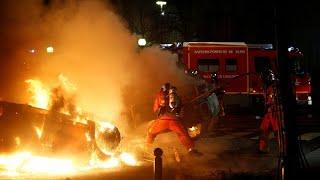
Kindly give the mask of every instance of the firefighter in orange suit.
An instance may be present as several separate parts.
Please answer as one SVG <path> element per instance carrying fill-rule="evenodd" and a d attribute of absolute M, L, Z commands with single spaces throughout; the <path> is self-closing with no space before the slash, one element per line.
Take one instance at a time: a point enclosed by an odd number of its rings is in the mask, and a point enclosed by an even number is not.
<path fill-rule="evenodd" d="M 179 120 L 181 120 L 180 116 L 181 105 L 181 101 L 179 97 L 176 92 L 176 88 L 171 86 L 168 82 L 162 86 L 160 91 L 157 95 L 155 100 L 153 109 L 156 114 L 157 112 L 157 119 L 153 122 L 151 124 L 148 129 L 147 136 L 147 142 L 150 146 L 158 134 L 169 131 L 172 131 L 176 133 L 180 141 L 185 147 L 189 153 L 198 155 L 201 153 L 194 149 L 194 144 L 189 135 L 186 129 Z"/>
<path fill-rule="evenodd" d="M 275 135 L 278 135 L 279 127 L 279 121 L 277 117 L 277 114 L 275 100 L 275 94 L 272 85 L 269 85 L 266 91 L 265 95 L 266 107 L 266 111 L 261 123 L 260 128 L 261 132 L 259 144 L 259 152 L 260 152 L 264 153 L 268 151 L 268 147 L 269 135 L 271 131 L 275 133 Z"/>

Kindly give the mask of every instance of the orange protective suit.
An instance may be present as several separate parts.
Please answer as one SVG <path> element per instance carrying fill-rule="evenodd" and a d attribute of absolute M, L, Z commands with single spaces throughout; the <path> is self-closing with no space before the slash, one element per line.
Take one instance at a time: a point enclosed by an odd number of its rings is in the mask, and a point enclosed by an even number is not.
<path fill-rule="evenodd" d="M 155 100 L 153 109 L 155 113 L 158 113 L 158 118 L 149 126 L 147 134 L 147 143 L 152 144 L 154 140 L 158 134 L 170 131 L 172 131 L 176 133 L 181 143 L 189 150 L 194 148 L 194 144 L 189 135 L 187 131 L 180 121 L 181 120 L 176 114 L 168 112 L 167 107 L 168 109 L 168 103 L 166 99 L 167 94 L 161 91 L 157 95 Z"/>

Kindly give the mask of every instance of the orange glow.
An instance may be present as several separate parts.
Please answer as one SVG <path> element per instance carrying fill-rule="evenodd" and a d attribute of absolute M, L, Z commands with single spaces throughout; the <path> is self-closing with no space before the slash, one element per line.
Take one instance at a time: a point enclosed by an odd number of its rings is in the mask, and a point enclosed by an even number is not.
<path fill-rule="evenodd" d="M 133 155 L 126 152 L 124 152 L 120 154 L 120 158 L 122 162 L 123 162 L 127 165 L 131 166 L 135 166 L 137 165 L 137 161 L 135 157 Z"/>
<path fill-rule="evenodd" d="M 190 128 L 188 128 L 188 133 L 192 138 L 198 136 L 201 132 L 201 124 L 196 124 L 198 125 L 193 126 Z"/>
<path fill-rule="evenodd" d="M 110 159 L 103 161 L 99 160 L 96 158 L 91 159 L 89 163 L 91 165 L 85 169 L 89 169 L 106 168 L 115 168 L 120 166 L 120 162 L 118 158 L 114 157 L 111 157 Z"/>
<path fill-rule="evenodd" d="M 70 82 L 68 78 L 64 75 L 63 74 L 59 74 L 58 79 L 60 83 L 67 92 L 73 92 L 77 90 L 76 86 L 72 83 Z"/>
<path fill-rule="evenodd" d="M 17 146 L 19 146 L 21 143 L 20 137 L 15 137 L 15 141 Z"/>
<path fill-rule="evenodd" d="M 0 155 L 0 167 L 2 170 L 0 173 L 0 175 L 11 176 L 18 176 L 22 174 L 48 174 L 52 175 L 73 174 L 77 172 L 84 171 L 88 171 L 94 169 L 99 169 L 120 168 L 122 162 L 126 165 L 133 166 L 138 165 L 137 161 L 133 155 L 128 153 L 124 152 L 118 157 L 114 156 L 108 159 L 103 161 L 99 160 L 95 157 L 90 160 L 89 165 L 85 166 L 78 166 L 74 164 L 72 160 L 66 159 L 51 158 L 47 157 L 40 156 L 36 156 L 29 152 L 21 152 L 16 154 L 6 155 Z"/>
<path fill-rule="evenodd" d="M 59 159 L 36 156 L 34 156 L 28 152 L 22 152 L 17 154 L 9 155 L 1 155 L 0 158 L 0 167 L 7 171 L 5 171 L 0 174 L 5 175 L 19 175 L 19 173 L 47 173 L 56 174 L 67 173 L 71 173 L 75 171 L 75 167 L 73 166 L 72 161 L 68 160 Z"/>
<path fill-rule="evenodd" d="M 122 152 L 119 157 L 117 157 L 112 153 L 110 153 L 111 157 L 110 159 L 104 161 L 100 160 L 95 156 L 92 157 L 89 163 L 91 165 L 86 169 L 101 168 L 116 168 L 121 166 L 121 162 L 122 163 L 129 166 L 136 166 L 138 165 L 138 161 L 136 159 L 134 155 L 126 152 Z"/>
<path fill-rule="evenodd" d="M 36 156 L 29 152 L 23 152 L 7 155 L 0 155 L 0 169 L 5 171 L 0 171 L 0 175 L 18 176 L 25 173 L 36 174 L 68 174 L 83 171 L 89 171 L 95 169 L 100 169 L 119 168 L 123 165 L 134 166 L 139 165 L 134 155 L 126 152 L 123 152 L 117 155 L 113 152 L 103 152 L 111 157 L 106 160 L 101 160 L 94 152 L 87 165 L 75 165 L 71 159 L 59 159 L 51 157 Z M 31 95 L 29 105 L 40 108 L 49 110 L 56 100 L 55 98 L 60 98 L 62 95 L 67 105 L 62 107 L 58 112 L 68 115 L 75 115 L 73 118 L 74 123 L 80 122 L 86 125 L 89 114 L 85 113 L 81 108 L 75 105 L 76 103 L 73 98 L 77 90 L 76 86 L 69 81 L 63 74 L 58 75 L 59 84 L 56 88 L 60 91 L 49 91 L 52 90 L 56 90 L 50 86 L 47 86 L 39 80 L 30 79 L 25 81 L 29 86 L 28 89 Z M 111 123 L 106 121 L 100 121 L 96 124 L 98 125 L 96 131 L 114 130 L 115 126 Z M 42 126 L 33 126 L 34 130 L 40 140 L 42 134 Z M 85 135 L 88 142 L 95 140 L 97 144 L 102 142 L 98 142 L 97 139 L 93 139 L 87 132 Z M 69 104 L 74 105 L 75 111 L 71 111 L 67 108 Z M 16 144 L 20 145 L 20 138 L 16 137 Z"/>
<path fill-rule="evenodd" d="M 30 79 L 25 81 L 29 86 L 28 91 L 32 94 L 30 102 L 28 104 L 34 107 L 36 107 L 44 109 L 48 109 L 49 102 L 50 98 L 50 94 L 48 90 L 45 89 L 41 81 L 37 80 Z"/>
<path fill-rule="evenodd" d="M 102 132 L 107 129 L 113 130 L 115 127 L 114 125 L 109 122 L 105 121 L 101 121 L 103 122 L 99 122 L 99 130 Z"/>
<path fill-rule="evenodd" d="M 42 129 L 41 129 L 38 127 L 34 127 L 36 133 L 39 139 L 41 138 L 42 134 Z"/>

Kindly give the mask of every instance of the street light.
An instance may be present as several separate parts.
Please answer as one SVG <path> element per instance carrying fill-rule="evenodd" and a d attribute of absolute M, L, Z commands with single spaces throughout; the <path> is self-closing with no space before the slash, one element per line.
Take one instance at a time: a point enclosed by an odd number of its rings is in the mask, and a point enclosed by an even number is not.
<path fill-rule="evenodd" d="M 168 3 L 165 1 L 156 1 L 156 4 L 160 6 L 161 14 L 162 15 L 164 15 L 163 6 L 164 6 Z"/>
<path fill-rule="evenodd" d="M 54 48 L 52 46 L 48 46 L 50 47 L 47 47 L 46 51 L 48 52 L 46 53 L 50 53 L 49 54 L 54 52 Z"/>
<path fill-rule="evenodd" d="M 37 51 L 34 49 L 30 49 L 29 52 L 33 54 Z"/>
<path fill-rule="evenodd" d="M 138 41 L 138 45 L 142 47 L 144 47 L 146 44 L 147 43 L 145 38 L 139 38 Z"/>
<path fill-rule="evenodd" d="M 160 28 L 159 29 L 160 40 L 162 43 L 163 36 L 162 38 L 163 34 L 163 27 L 162 22 L 163 24 L 164 19 L 160 17 L 159 20 L 159 24 Z M 156 1 L 156 4 L 160 6 L 160 11 L 161 11 L 160 15 L 163 16 L 165 15 L 165 12 L 163 10 L 163 6 L 164 6 L 168 3 L 165 1 Z"/>

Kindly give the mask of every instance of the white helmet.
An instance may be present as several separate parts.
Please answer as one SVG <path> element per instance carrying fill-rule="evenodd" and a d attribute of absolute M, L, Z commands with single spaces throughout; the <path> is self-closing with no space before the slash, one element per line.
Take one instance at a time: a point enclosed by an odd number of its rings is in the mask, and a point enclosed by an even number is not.
<path fill-rule="evenodd" d="M 171 88 L 170 86 L 169 93 L 170 94 L 172 94 L 177 92 L 177 88 L 173 86 Z"/>

